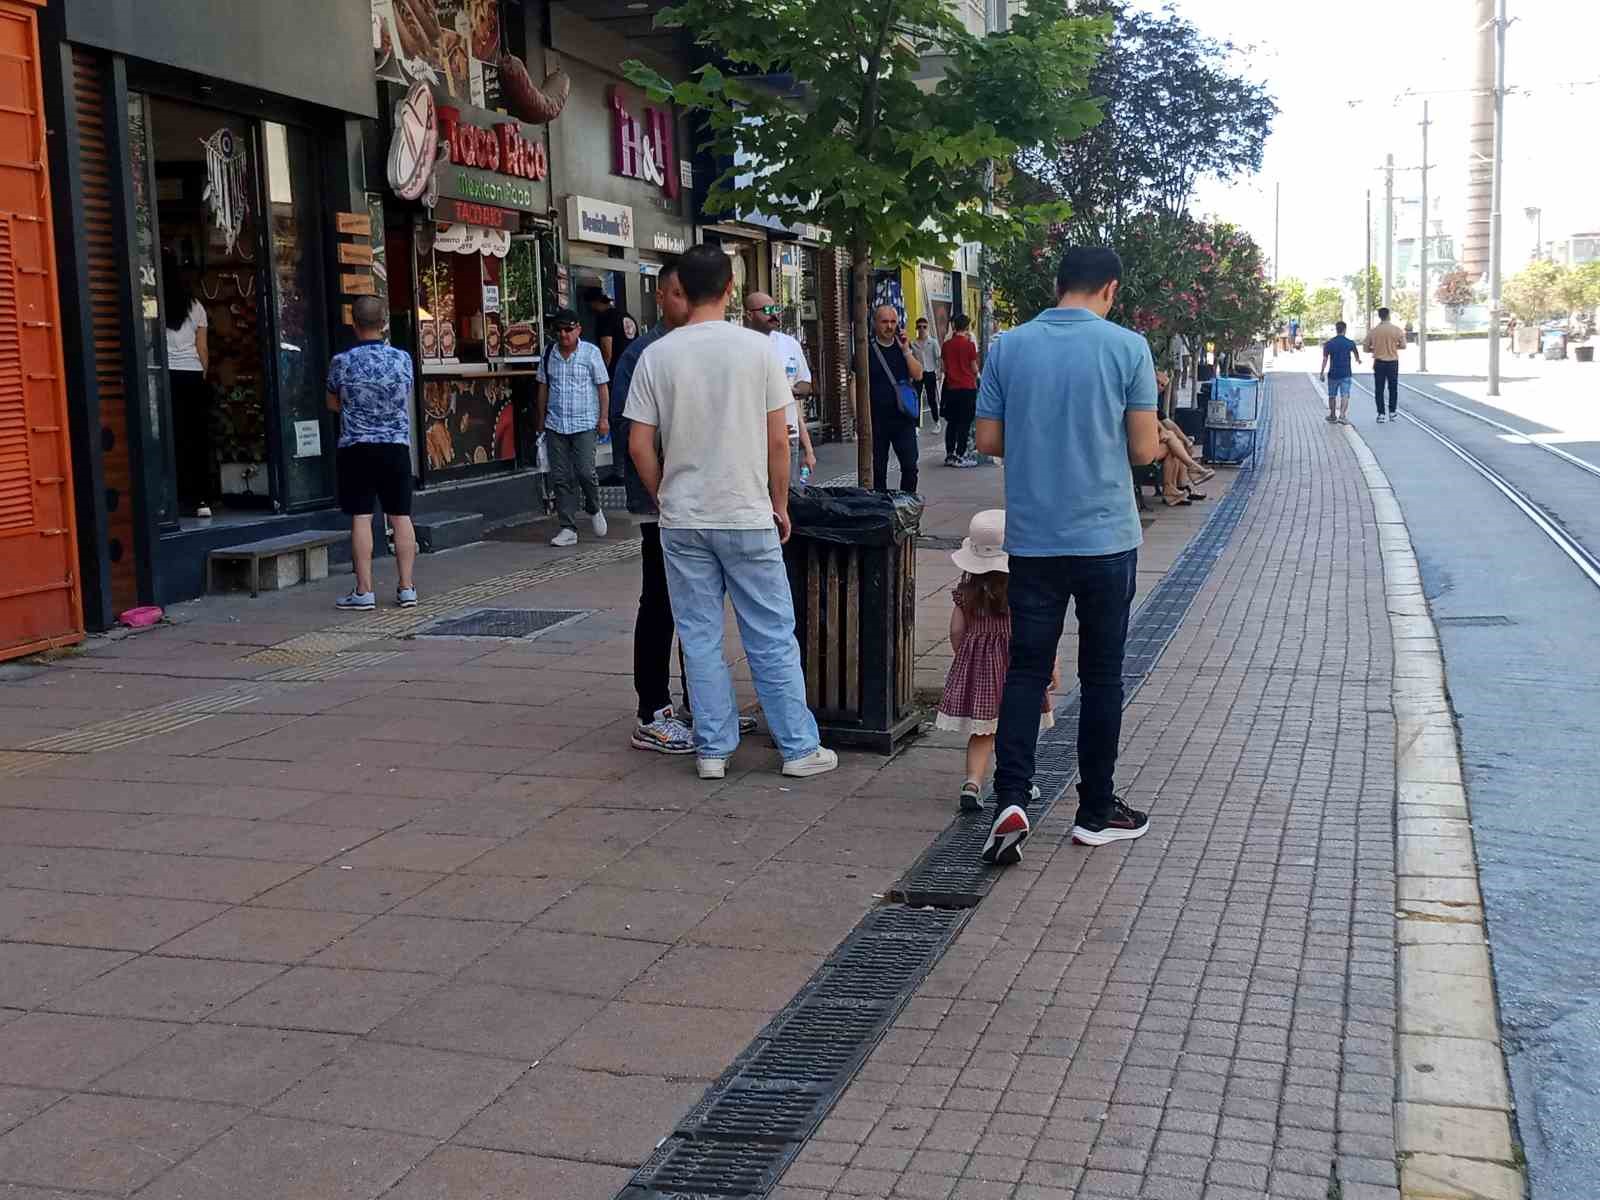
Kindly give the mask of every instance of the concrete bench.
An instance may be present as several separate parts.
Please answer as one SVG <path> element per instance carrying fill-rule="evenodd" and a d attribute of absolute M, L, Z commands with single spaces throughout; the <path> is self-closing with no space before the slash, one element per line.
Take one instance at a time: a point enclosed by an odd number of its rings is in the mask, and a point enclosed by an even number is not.
<path fill-rule="evenodd" d="M 260 590 L 277 590 L 303 582 L 325 579 L 328 575 L 329 547 L 349 539 L 348 531 L 309 530 L 211 550 L 207 560 L 207 593 L 216 591 L 216 576 L 219 563 L 247 564 L 251 597 L 257 596 Z"/>

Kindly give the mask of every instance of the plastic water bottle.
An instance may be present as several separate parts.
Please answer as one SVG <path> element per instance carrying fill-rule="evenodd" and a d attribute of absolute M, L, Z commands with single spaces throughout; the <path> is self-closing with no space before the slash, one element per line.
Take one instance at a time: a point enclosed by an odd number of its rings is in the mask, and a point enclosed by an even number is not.
<path fill-rule="evenodd" d="M 808 483 L 811 477 L 812 472 L 810 466 L 802 465 L 800 469 L 799 477 L 802 484 Z"/>

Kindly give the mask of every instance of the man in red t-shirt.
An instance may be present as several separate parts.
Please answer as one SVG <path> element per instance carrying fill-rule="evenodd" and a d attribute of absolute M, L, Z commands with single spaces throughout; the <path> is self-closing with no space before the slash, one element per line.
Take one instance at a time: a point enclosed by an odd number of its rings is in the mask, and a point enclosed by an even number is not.
<path fill-rule="evenodd" d="M 954 331 L 941 348 L 944 371 L 944 405 L 946 453 L 945 466 L 974 466 L 976 461 L 967 457 L 968 442 L 975 417 L 979 359 L 978 349 L 970 333 L 971 319 L 963 313 L 952 318 Z"/>

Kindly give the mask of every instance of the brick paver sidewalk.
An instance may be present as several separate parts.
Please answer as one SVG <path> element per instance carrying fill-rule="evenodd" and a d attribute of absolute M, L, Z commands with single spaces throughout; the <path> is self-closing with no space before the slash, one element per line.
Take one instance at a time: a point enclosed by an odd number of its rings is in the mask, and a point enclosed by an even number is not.
<path fill-rule="evenodd" d="M 894 1196 L 936 1200 L 1263 1200 L 1394 1200 L 1397 1194 L 1395 1135 L 1395 784 L 1390 635 L 1373 512 L 1355 457 L 1304 381 L 1280 376 L 1267 463 L 1241 525 L 1158 667 L 1129 707 L 1120 777 L 1134 806 L 1152 810 L 1152 832 L 1140 842 L 1088 851 L 1066 840 L 1073 803 L 1060 803 L 1029 839 L 1024 864 L 1004 875 L 774 1193 L 775 1200 Z"/>
<path fill-rule="evenodd" d="M 226 597 L 180 607 L 181 621 L 47 665 L 0 671 L 0 1198 L 50 1200 L 81 1194 L 294 1200 L 526 1197 L 605 1200 L 951 817 L 959 751 L 930 738 L 891 761 L 848 754 L 839 773 L 801 784 L 780 779 L 765 739 L 750 739 L 720 786 L 696 781 L 692 764 L 629 750 L 631 636 L 639 567 L 622 520 L 609 544 L 558 554 L 531 535 L 422 559 L 422 608 L 351 616 L 330 609 L 345 579 L 250 600 Z M 440 641 L 403 636 L 435 615 L 477 605 L 593 609 L 589 618 L 528 643 Z M 958 536 L 973 509 L 998 503 L 999 470 L 950 471 L 926 470 L 930 533 Z M 953 570 L 942 549 L 919 555 L 921 683 L 939 681 Z M 1205 517 L 1203 507 L 1157 514 L 1140 583 L 1147 589 Z M 854 447 L 830 449 L 822 477 L 846 469 Z"/>

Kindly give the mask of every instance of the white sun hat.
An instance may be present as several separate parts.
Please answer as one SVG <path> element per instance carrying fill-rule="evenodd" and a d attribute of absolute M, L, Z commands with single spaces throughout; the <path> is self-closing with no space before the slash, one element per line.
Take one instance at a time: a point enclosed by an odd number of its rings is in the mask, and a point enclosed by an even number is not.
<path fill-rule="evenodd" d="M 968 536 L 964 539 L 961 547 L 951 555 L 953 563 L 969 574 L 981 574 L 991 572 L 1009 572 L 1009 558 L 1004 549 L 1005 527 L 1005 512 L 1002 508 L 979 511 L 971 519 Z"/>

